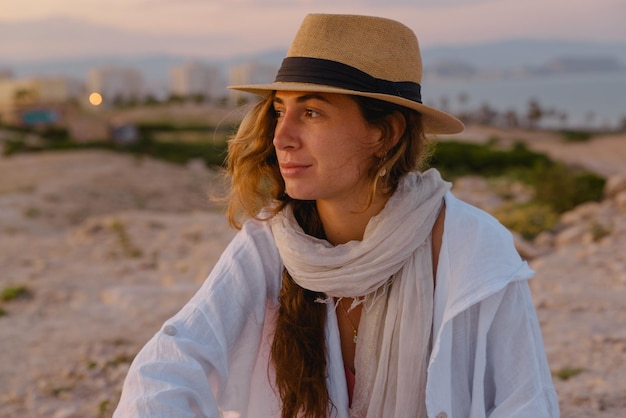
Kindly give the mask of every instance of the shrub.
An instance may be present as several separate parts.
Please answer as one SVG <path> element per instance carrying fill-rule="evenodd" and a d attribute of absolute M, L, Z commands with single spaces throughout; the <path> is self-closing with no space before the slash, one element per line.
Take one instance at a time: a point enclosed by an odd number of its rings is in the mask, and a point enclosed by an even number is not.
<path fill-rule="evenodd" d="M 124 255 L 130 258 L 138 258 L 143 256 L 143 252 L 133 244 L 127 232 L 125 224 L 120 221 L 116 220 L 111 224 L 111 228 L 115 233 L 122 248 Z"/>
<path fill-rule="evenodd" d="M 4 142 L 3 151 L 3 156 L 10 156 L 17 153 L 24 152 L 28 150 L 28 146 L 23 139 L 11 139 Z"/>
<path fill-rule="evenodd" d="M 12 301 L 17 299 L 21 299 L 28 298 L 32 296 L 32 292 L 28 287 L 21 285 L 17 286 L 11 286 L 4 288 L 0 294 L 0 300 L 4 302 Z"/>
<path fill-rule="evenodd" d="M 489 176 L 500 175 L 521 169 L 529 169 L 538 164 L 550 164 L 550 160 L 547 156 L 529 150 L 524 143 L 518 142 L 509 150 L 495 149 L 492 145 L 449 141 L 436 144 L 431 160 L 430 165 L 440 170 L 444 176 L 453 177 L 470 174 Z"/>
<path fill-rule="evenodd" d="M 548 205 L 534 202 L 523 204 L 508 204 L 504 205 L 493 214 L 503 225 L 512 230 L 517 232 L 524 238 L 528 240 L 533 240 L 540 232 L 552 229 L 558 223 L 558 214 Z"/>
<path fill-rule="evenodd" d="M 439 169 L 444 177 L 453 178 L 458 176 L 471 174 L 491 177 L 496 176 L 507 176 L 519 179 L 534 187 L 534 200 L 540 203 L 549 205 L 556 213 L 562 213 L 584 202 L 601 200 L 603 194 L 605 179 L 595 174 L 554 162 L 546 155 L 529 150 L 524 143 L 516 143 L 511 150 L 503 150 L 495 149 L 489 145 L 450 141 L 438 143 L 435 148 L 430 165 Z"/>
<path fill-rule="evenodd" d="M 590 227 L 593 241 L 596 242 L 607 236 L 611 234 L 611 229 L 597 222 L 593 222 Z"/>
<path fill-rule="evenodd" d="M 149 156 L 177 164 L 183 164 L 192 159 L 201 158 L 208 166 L 224 164 L 226 153 L 226 137 L 237 128 L 232 124 L 224 124 L 217 127 L 202 125 L 180 126 L 167 123 L 139 124 L 139 140 L 130 144 L 116 144 L 112 141 L 97 141 L 82 143 L 75 141 L 68 136 L 67 130 L 52 128 L 37 133 L 40 139 L 34 143 L 27 142 L 23 138 L 11 139 L 4 142 L 3 154 L 8 156 L 20 153 L 50 150 L 57 150 L 104 149 Z M 163 141 L 156 140 L 154 135 L 159 132 L 183 133 L 188 132 L 213 132 L 216 139 L 199 142 L 188 142 L 183 140 Z M 181 138 L 179 134 L 174 138 Z M 27 130 L 23 132 L 31 132 Z"/>
<path fill-rule="evenodd" d="M 568 130 L 563 130 L 559 132 L 563 138 L 567 142 L 583 142 L 587 141 L 592 138 L 592 134 L 588 131 Z"/>
<path fill-rule="evenodd" d="M 554 371 L 553 374 L 555 376 L 561 380 L 567 380 L 583 372 L 582 368 L 565 367 L 557 371 Z"/>
<path fill-rule="evenodd" d="M 437 143 L 430 164 L 439 169 L 444 177 L 452 178 L 463 175 L 479 175 L 492 178 L 499 177 L 519 180 L 531 186 L 534 195 L 530 202 L 522 204 L 508 203 L 494 214 L 505 226 L 519 233 L 526 239 L 534 238 L 538 233 L 554 228 L 558 219 L 558 215 L 571 209 L 584 202 L 601 200 L 604 191 L 605 179 L 595 174 L 554 162 L 548 156 L 531 151 L 522 143 L 516 143 L 511 150 L 496 149 L 488 144 L 480 144 L 450 141 Z"/>
<path fill-rule="evenodd" d="M 534 200 L 549 205 L 558 213 L 562 213 L 572 209 L 582 203 L 589 201 L 598 201 L 602 199 L 605 182 L 605 179 L 595 174 L 573 169 L 561 164 L 553 164 L 549 165 L 538 165 L 534 167 L 529 176 L 530 183 L 534 188 Z"/>

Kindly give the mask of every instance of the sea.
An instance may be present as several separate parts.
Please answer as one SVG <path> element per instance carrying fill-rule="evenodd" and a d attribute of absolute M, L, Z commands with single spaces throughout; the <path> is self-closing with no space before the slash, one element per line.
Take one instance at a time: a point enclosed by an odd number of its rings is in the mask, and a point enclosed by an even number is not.
<path fill-rule="evenodd" d="M 453 114 L 467 113 L 486 105 L 498 112 L 515 111 L 522 120 L 528 112 L 530 101 L 536 101 L 542 110 L 552 110 L 555 115 L 566 115 L 566 117 L 547 117 L 540 123 L 542 127 L 564 129 L 589 129 L 608 130 L 623 129 L 626 122 L 626 71 L 577 73 L 508 77 L 439 78 L 425 77 L 422 83 L 422 95 L 424 103 L 439 108 L 443 107 Z"/>

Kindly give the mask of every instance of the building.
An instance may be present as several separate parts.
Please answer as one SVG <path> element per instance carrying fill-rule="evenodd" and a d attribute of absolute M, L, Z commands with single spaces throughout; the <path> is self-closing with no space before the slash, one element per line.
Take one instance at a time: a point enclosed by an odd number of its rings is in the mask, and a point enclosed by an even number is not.
<path fill-rule="evenodd" d="M 278 69 L 275 65 L 266 64 L 255 61 L 251 61 L 235 66 L 231 67 L 229 74 L 229 85 L 242 85 L 251 84 L 272 83 L 275 77 Z M 248 93 L 232 90 L 230 92 L 230 97 L 235 103 L 250 97 Z"/>
<path fill-rule="evenodd" d="M 48 124 L 53 125 L 59 122 L 59 107 L 66 104 L 80 102 L 84 96 L 84 85 L 77 80 L 59 76 L 54 77 L 10 78 L 0 79 L 0 116 L 3 122 L 11 124 Z"/>
<path fill-rule="evenodd" d="M 87 94 L 98 93 L 102 96 L 103 106 L 109 106 L 115 104 L 127 103 L 143 99 L 144 93 L 144 82 L 142 74 L 137 69 L 107 66 L 93 69 L 89 71 L 87 81 Z"/>
<path fill-rule="evenodd" d="M 216 98 L 223 95 L 224 91 L 220 78 L 220 73 L 218 67 L 209 66 L 196 62 L 190 62 L 172 68 L 170 74 L 170 92 L 172 96 L 187 97 L 193 97 Z"/>

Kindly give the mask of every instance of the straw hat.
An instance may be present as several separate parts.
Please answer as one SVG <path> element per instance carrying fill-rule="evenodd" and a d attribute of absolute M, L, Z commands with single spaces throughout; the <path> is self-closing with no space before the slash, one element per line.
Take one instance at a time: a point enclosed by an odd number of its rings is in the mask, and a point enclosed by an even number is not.
<path fill-rule="evenodd" d="M 463 131 L 463 123 L 449 114 L 421 104 L 421 92 L 422 64 L 418 41 L 412 30 L 397 21 L 376 17 L 351 15 L 310 14 L 304 19 L 273 82 L 269 84 L 229 86 L 229 88 L 265 96 L 274 90 L 340 93 L 370 97 L 397 104 L 419 111 L 423 116 L 424 132 L 433 134 L 456 133 Z"/>

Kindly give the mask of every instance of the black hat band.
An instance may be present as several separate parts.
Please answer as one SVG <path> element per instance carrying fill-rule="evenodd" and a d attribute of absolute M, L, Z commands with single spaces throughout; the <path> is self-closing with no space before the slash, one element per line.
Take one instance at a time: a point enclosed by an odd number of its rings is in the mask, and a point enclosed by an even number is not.
<path fill-rule="evenodd" d="M 331 86 L 358 92 L 379 93 L 404 98 L 421 104 L 421 88 L 420 84 L 408 81 L 400 82 L 394 82 L 373 77 L 358 69 L 345 64 L 330 60 L 306 57 L 288 57 L 283 60 L 274 82 L 287 82 L 306 83 Z"/>

